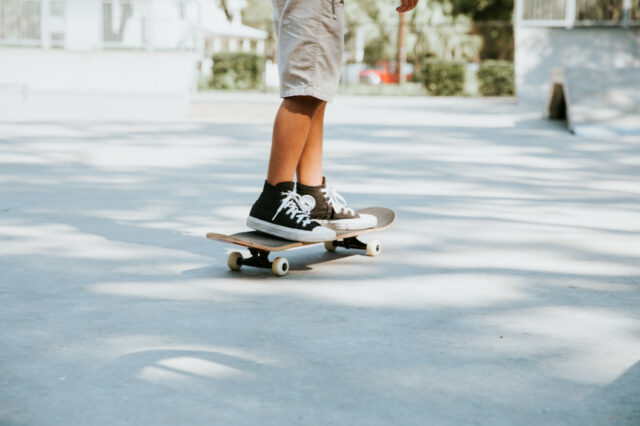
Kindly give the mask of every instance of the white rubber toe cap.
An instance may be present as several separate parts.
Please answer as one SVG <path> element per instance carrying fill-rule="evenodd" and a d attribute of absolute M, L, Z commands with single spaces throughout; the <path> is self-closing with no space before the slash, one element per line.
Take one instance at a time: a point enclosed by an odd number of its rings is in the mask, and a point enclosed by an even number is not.
<path fill-rule="evenodd" d="M 324 226 L 317 226 L 309 233 L 310 239 L 309 241 L 316 241 L 318 242 L 336 240 L 336 233 L 334 230 Z"/>
<path fill-rule="evenodd" d="M 358 218 L 346 219 L 334 220 L 328 221 L 333 228 L 340 230 L 351 230 L 366 229 L 374 227 L 377 225 L 377 217 L 372 215 L 366 214 L 360 214 Z"/>
<path fill-rule="evenodd" d="M 378 221 L 376 216 L 367 214 L 361 214 L 359 215 L 361 220 L 360 225 L 361 223 L 362 228 L 371 228 L 376 226 Z"/>

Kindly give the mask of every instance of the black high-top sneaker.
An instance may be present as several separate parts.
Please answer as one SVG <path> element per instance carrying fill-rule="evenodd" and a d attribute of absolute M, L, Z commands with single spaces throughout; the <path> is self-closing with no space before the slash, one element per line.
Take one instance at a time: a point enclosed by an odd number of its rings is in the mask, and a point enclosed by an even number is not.
<path fill-rule="evenodd" d="M 326 181 L 324 177 L 321 185 L 317 186 L 308 186 L 297 182 L 296 191 L 301 197 L 303 208 L 309 212 L 310 217 L 322 224 L 326 224 L 338 230 L 351 230 L 371 228 L 377 226 L 377 219 L 374 215 L 359 214 L 347 206 L 346 200 L 331 187 L 326 186 Z"/>
<path fill-rule="evenodd" d="M 307 242 L 318 242 L 336 239 L 336 234 L 334 230 L 323 226 L 310 218 L 308 212 L 301 208 L 300 197 L 294 190 L 294 182 L 283 182 L 273 186 L 265 181 L 262 193 L 252 207 L 247 222 L 247 226 L 255 230 L 289 240 Z"/>

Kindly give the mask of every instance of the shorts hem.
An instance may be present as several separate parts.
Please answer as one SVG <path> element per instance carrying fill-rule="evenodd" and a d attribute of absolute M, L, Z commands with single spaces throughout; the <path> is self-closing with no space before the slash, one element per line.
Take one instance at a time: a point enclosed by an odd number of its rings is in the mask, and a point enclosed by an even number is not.
<path fill-rule="evenodd" d="M 333 99 L 334 94 L 324 91 L 319 90 L 312 87 L 308 86 L 306 87 L 293 88 L 280 91 L 280 97 L 283 98 L 294 96 L 312 96 L 316 98 L 330 103 Z"/>

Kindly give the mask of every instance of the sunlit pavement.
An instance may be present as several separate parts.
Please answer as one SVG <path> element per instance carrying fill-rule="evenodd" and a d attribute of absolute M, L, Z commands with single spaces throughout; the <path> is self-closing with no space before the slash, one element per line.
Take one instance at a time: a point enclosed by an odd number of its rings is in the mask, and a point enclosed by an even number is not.
<path fill-rule="evenodd" d="M 13 425 L 336 424 L 639 425 L 640 417 L 640 139 L 631 137 L 593 139 L 573 137 L 560 123 L 541 120 L 540 112 L 506 99 L 338 97 L 326 110 L 325 174 L 353 206 L 384 205 L 398 211 L 398 222 L 379 237 L 384 251 L 377 259 L 342 250 L 330 255 L 319 246 L 286 253 L 293 269 L 289 276 L 275 279 L 270 271 L 247 268 L 232 273 L 225 264 L 230 247 L 205 239 L 206 231 L 239 231 L 264 179 L 277 95 L 212 94 L 199 96 L 186 106 L 108 102 L 106 107 L 64 97 L 42 101 L 35 107 L 0 108 L 0 261 L 0 423 Z M 187 110 L 187 118 L 170 118 Z"/>

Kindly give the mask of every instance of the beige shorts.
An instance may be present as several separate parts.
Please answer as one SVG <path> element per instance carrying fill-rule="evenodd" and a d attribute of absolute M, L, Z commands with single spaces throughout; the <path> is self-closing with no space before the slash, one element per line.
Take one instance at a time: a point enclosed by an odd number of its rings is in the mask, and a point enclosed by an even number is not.
<path fill-rule="evenodd" d="M 330 102 L 337 90 L 340 77 L 344 44 L 344 0 L 272 0 L 274 22 L 277 39 L 277 62 L 280 80 L 280 97 L 308 95 Z"/>

